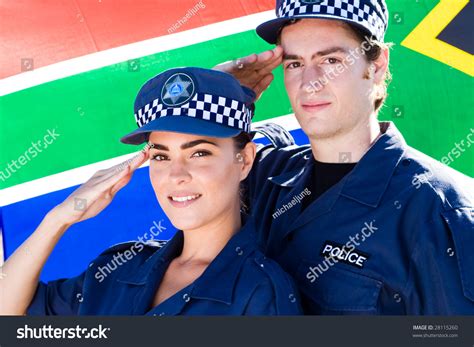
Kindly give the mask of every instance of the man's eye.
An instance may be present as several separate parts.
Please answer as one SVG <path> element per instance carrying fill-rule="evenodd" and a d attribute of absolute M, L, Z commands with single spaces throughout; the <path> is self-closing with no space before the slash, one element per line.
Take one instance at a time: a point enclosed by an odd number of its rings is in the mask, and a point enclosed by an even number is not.
<path fill-rule="evenodd" d="M 192 157 L 202 157 L 211 155 L 211 153 L 207 151 L 198 151 L 194 153 L 193 153 Z"/>
<path fill-rule="evenodd" d="M 168 157 L 166 155 L 162 154 L 156 154 L 152 156 L 152 159 L 158 161 L 163 161 L 168 159 Z"/>
<path fill-rule="evenodd" d="M 292 69 L 297 68 L 301 66 L 301 63 L 299 62 L 292 62 L 286 65 L 286 69 Z"/>
<path fill-rule="evenodd" d="M 340 63 L 341 61 L 340 59 L 332 57 L 329 57 L 324 60 L 325 63 L 334 64 Z"/>

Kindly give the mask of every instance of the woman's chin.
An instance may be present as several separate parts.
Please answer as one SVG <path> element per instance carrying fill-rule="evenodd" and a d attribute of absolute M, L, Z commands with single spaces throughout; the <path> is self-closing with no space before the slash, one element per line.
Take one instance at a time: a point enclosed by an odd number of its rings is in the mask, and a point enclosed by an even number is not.
<path fill-rule="evenodd" d="M 190 230 L 197 229 L 205 225 L 205 223 L 202 217 L 203 216 L 192 218 L 194 217 L 175 216 L 177 217 L 170 217 L 170 220 L 174 227 L 178 229 L 179 230 Z"/>

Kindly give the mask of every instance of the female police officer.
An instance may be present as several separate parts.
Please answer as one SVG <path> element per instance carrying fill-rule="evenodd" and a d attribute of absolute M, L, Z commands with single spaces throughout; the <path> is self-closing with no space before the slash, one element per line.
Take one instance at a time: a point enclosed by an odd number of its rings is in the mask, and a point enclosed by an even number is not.
<path fill-rule="evenodd" d="M 296 314 L 300 312 L 298 297 L 290 278 L 273 262 L 267 259 L 255 248 L 253 222 L 241 217 L 239 191 L 240 183 L 250 171 L 255 155 L 255 146 L 248 135 L 255 94 L 226 73 L 196 68 L 181 68 L 166 71 L 149 80 L 140 90 L 135 102 L 135 116 L 139 129 L 121 139 L 123 143 L 138 144 L 149 141 L 144 150 L 130 162 L 98 172 L 63 202 L 48 213 L 38 228 L 7 261 L 4 267 L 5 278 L 1 283 L 2 296 L 0 314 L 80 315 L 257 315 Z M 59 239 L 71 225 L 96 215 L 108 205 L 117 191 L 127 184 L 133 172 L 150 157 L 150 179 L 160 205 L 179 232 L 160 250 L 146 244 L 107 276 L 97 277 L 97 269 L 110 263 L 116 254 L 131 248 L 130 242 L 107 249 L 80 276 L 38 284 L 38 278 L 43 265 Z M 87 200 L 86 210 L 73 209 L 74 200 L 78 198 Z"/>

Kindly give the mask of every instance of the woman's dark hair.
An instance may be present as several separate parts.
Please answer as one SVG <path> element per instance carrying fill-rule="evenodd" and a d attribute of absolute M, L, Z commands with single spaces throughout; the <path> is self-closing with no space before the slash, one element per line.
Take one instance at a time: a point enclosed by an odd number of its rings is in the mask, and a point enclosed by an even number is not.
<path fill-rule="evenodd" d="M 249 134 L 245 132 L 241 132 L 240 134 L 234 137 L 233 138 L 235 147 L 237 152 L 239 152 L 244 149 L 247 144 L 247 143 L 251 142 L 251 139 Z"/>
<path fill-rule="evenodd" d="M 234 137 L 233 137 L 235 148 L 237 153 L 244 149 L 247 144 L 248 143 L 252 141 L 252 140 L 249 134 L 245 132 L 241 132 L 240 134 Z M 239 189 L 240 201 L 241 211 L 245 213 L 248 213 L 248 199 L 245 188 L 245 187 L 242 181 Z"/>

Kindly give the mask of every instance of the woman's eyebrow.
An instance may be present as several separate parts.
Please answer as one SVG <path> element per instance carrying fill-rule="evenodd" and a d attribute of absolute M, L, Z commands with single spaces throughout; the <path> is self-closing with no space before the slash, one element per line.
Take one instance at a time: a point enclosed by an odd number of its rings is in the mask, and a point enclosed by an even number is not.
<path fill-rule="evenodd" d="M 180 146 L 181 149 L 188 149 L 204 143 L 213 145 L 217 147 L 219 147 L 219 145 L 218 144 L 211 141 L 206 140 L 202 139 L 198 139 L 200 140 L 196 140 L 185 143 Z M 168 147 L 161 144 L 153 143 L 148 144 L 153 148 L 159 150 L 169 151 Z"/>
<path fill-rule="evenodd" d="M 150 148 L 151 148 L 159 150 L 169 151 L 169 148 L 163 145 L 154 143 L 149 143 Z"/>
<path fill-rule="evenodd" d="M 219 147 L 219 145 L 218 144 L 208 140 L 200 139 L 198 140 L 192 141 L 185 143 L 180 146 L 181 149 L 187 149 L 204 143 L 213 145 L 217 147 Z"/>

